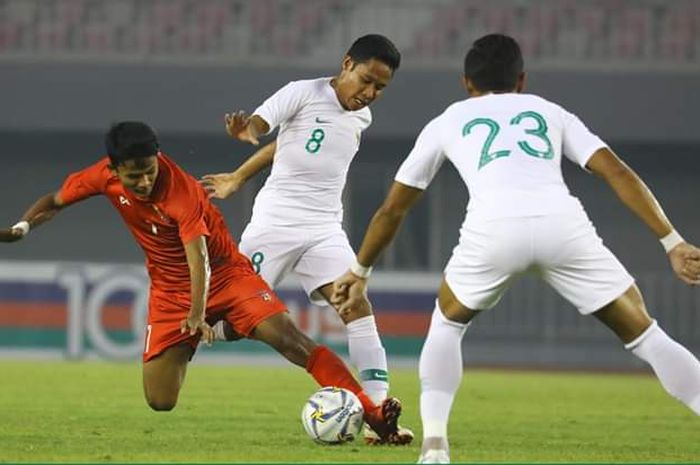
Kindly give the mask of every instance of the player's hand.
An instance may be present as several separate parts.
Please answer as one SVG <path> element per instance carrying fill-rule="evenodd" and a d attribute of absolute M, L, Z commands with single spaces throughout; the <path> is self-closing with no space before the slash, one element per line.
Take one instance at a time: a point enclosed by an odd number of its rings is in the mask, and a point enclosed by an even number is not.
<path fill-rule="evenodd" d="M 337 308 L 338 315 L 346 321 L 345 318 L 358 311 L 360 315 L 365 315 L 371 313 L 372 307 L 367 295 L 367 279 L 362 279 L 347 288 L 347 298 L 344 303 L 339 305 Z"/>
<path fill-rule="evenodd" d="M 204 319 L 204 315 L 199 316 L 195 316 L 188 314 L 187 318 L 181 321 L 181 334 L 188 332 L 191 336 L 195 335 L 199 330 L 201 333 L 202 339 L 206 344 L 211 345 L 214 340 L 214 334 L 213 330 L 210 326 Z"/>
<path fill-rule="evenodd" d="M 5 229 L 0 229 L 0 242 L 8 242 L 6 243 L 15 242 L 21 240 L 24 236 L 23 231 L 17 228 L 9 228 Z"/>
<path fill-rule="evenodd" d="M 213 198 L 224 199 L 239 190 L 244 183 L 240 177 L 234 173 L 222 173 L 218 174 L 211 174 L 203 176 L 199 181 L 207 193 L 209 198 Z"/>
<path fill-rule="evenodd" d="M 338 278 L 333 282 L 333 292 L 331 296 L 331 304 L 336 306 L 343 303 L 347 300 L 348 296 L 348 292 L 349 286 L 355 283 L 359 278 L 348 270 L 347 272 Z"/>
<path fill-rule="evenodd" d="M 225 128 L 227 133 L 232 137 L 245 142 L 249 142 L 254 145 L 259 145 L 258 139 L 250 133 L 249 127 L 250 121 L 250 117 L 244 111 L 237 111 L 239 112 L 225 114 Z"/>
<path fill-rule="evenodd" d="M 331 303 L 336 309 L 341 316 L 349 312 L 353 309 L 368 305 L 369 303 L 366 296 L 367 280 L 357 276 L 348 270 L 346 273 L 333 282 L 333 293 L 331 297 Z"/>
<path fill-rule="evenodd" d="M 669 259 L 672 267 L 679 279 L 688 284 L 693 286 L 700 285 L 700 249 L 690 244 L 683 242 L 672 249 L 668 254 Z"/>

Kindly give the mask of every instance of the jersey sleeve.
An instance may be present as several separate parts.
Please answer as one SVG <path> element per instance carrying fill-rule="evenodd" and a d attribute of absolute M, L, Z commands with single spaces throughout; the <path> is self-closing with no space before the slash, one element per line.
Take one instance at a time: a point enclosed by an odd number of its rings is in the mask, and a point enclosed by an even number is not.
<path fill-rule="evenodd" d="M 307 90 L 305 86 L 298 82 L 290 82 L 267 99 L 255 110 L 253 114 L 257 115 L 267 122 L 270 128 L 268 132 L 272 132 L 275 128 L 291 118 L 296 114 L 303 105 L 307 97 Z"/>
<path fill-rule="evenodd" d="M 445 159 L 445 157 L 441 142 L 440 125 L 439 117 L 434 119 L 424 127 L 419 135 L 413 148 L 407 157 L 401 165 L 395 177 L 395 181 L 408 186 L 424 190 L 430 183 L 438 171 Z"/>
<path fill-rule="evenodd" d="M 59 197 L 64 204 L 68 205 L 102 193 L 104 192 L 107 184 L 112 175 L 109 169 L 108 164 L 105 160 L 101 161 L 80 171 L 75 172 L 71 174 L 66 178 L 59 191 Z"/>
<path fill-rule="evenodd" d="M 591 132 L 577 116 L 562 109 L 563 115 L 563 132 L 562 136 L 563 148 L 563 152 L 565 156 L 585 169 L 587 163 L 592 155 L 599 149 L 608 146 L 605 142 L 596 135 Z"/>
<path fill-rule="evenodd" d="M 183 244 L 187 243 L 199 236 L 210 236 L 210 231 L 205 220 L 205 206 L 206 198 L 201 190 L 193 179 L 186 178 L 176 180 L 170 191 L 176 195 L 169 198 L 168 205 L 168 214 L 178 223 L 179 235 Z"/>
<path fill-rule="evenodd" d="M 365 131 L 372 123 L 373 119 L 372 113 L 368 105 L 362 110 L 361 125 L 361 131 Z"/>

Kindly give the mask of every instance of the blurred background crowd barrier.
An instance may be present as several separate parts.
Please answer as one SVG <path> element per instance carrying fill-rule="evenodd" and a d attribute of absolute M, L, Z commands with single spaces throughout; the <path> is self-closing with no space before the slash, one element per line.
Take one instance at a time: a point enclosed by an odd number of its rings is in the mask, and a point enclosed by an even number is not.
<path fill-rule="evenodd" d="M 159 130 L 163 149 L 195 176 L 234 169 L 254 148 L 228 139 L 223 130 L 223 113 L 239 109 L 251 110 L 289 80 L 334 75 L 349 44 L 362 33 L 381 32 L 395 41 L 403 55 L 402 67 L 373 109 L 374 118 L 349 174 L 345 197 L 345 225 L 355 247 L 420 129 L 451 102 L 466 97 L 460 83 L 463 56 L 473 39 L 489 32 L 507 32 L 523 44 L 530 91 L 563 104 L 603 137 L 651 186 L 679 231 L 689 240 L 699 243 L 700 151 L 697 111 L 700 106 L 700 2 L 688 0 L 528 1 L 494 0 L 359 1 L 341 0 L 0 0 L 0 152 L 3 163 L 0 181 L 0 221 L 11 226 L 35 198 L 58 188 L 68 172 L 87 166 L 103 155 L 102 135 L 111 122 L 122 119 L 143 119 Z M 92 200 L 71 208 L 20 243 L 0 246 L 0 353 L 44 352 L 71 357 L 97 356 L 137 358 L 140 349 L 145 295 L 141 253 L 106 201 Z M 542 283 L 530 277 L 517 283 L 495 310 L 478 318 L 465 340 L 466 364 L 606 368 L 640 367 L 607 330 L 590 318 L 584 318 Z M 457 240 L 468 196 L 455 170 L 445 165 L 382 259 L 371 293 L 390 355 L 416 356 L 427 326 L 440 273 Z M 562 167 L 569 186 L 582 200 L 603 239 L 637 278 L 651 312 L 673 336 L 700 353 L 700 293 L 675 281 L 659 243 L 602 182 L 565 160 Z M 300 323 L 311 334 L 342 348 L 345 333 L 331 311 L 310 306 L 292 280 L 280 291 Z M 253 180 L 232 198 L 219 203 L 235 237 L 239 238 L 264 175 Z M 211 350 L 227 356 L 257 352 L 255 344 L 242 343 Z"/>

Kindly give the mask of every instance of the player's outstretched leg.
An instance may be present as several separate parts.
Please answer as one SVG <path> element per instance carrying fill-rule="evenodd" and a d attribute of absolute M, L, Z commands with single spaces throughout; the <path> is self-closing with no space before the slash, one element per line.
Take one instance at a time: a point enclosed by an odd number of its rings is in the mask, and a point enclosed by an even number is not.
<path fill-rule="evenodd" d="M 431 318 L 430 328 L 420 356 L 419 369 L 421 384 L 420 410 L 423 427 L 423 443 L 418 463 L 449 463 L 449 446 L 447 436 L 447 428 L 451 407 L 457 390 L 461 382 L 463 372 L 461 342 L 470 320 L 477 314 L 460 304 L 444 281 Z"/>
<path fill-rule="evenodd" d="M 684 347 L 668 336 L 647 313 L 641 294 L 636 286 L 632 286 L 620 297 L 594 314 L 600 320 L 615 332 L 629 350 L 650 365 L 664 388 L 669 394 L 683 403 L 700 416 L 700 363 L 696 357 Z"/>
<path fill-rule="evenodd" d="M 327 347 L 318 345 L 299 330 L 294 324 L 287 313 L 278 313 L 266 319 L 255 328 L 251 334 L 253 338 L 268 344 L 293 363 L 306 369 L 322 387 L 327 386 L 334 386 L 347 389 L 355 394 L 363 405 L 365 416 L 365 421 L 379 434 L 383 441 L 394 444 L 402 444 L 405 439 L 398 435 L 397 420 L 401 413 L 401 403 L 396 399 L 388 398 L 380 405 L 376 405 L 364 391 L 340 358 Z"/>
<path fill-rule="evenodd" d="M 157 356 L 143 364 L 143 379 L 144 395 L 149 406 L 155 411 L 171 411 L 177 403 L 179 393 L 186 374 L 187 365 L 193 353 L 191 345 L 187 343 L 183 343 L 171 347 L 165 350 Z"/>
<path fill-rule="evenodd" d="M 373 402 L 351 374 L 343 362 L 338 356 L 325 346 L 317 346 L 312 352 L 307 363 L 306 369 L 321 386 L 339 386 L 347 389 L 356 394 L 360 400 L 365 411 L 365 421 L 377 434 L 381 443 L 400 445 L 410 444 L 414 435 L 399 431 L 398 420 L 402 410 L 401 404 L 398 399 L 391 397 L 386 398 L 378 405 Z"/>

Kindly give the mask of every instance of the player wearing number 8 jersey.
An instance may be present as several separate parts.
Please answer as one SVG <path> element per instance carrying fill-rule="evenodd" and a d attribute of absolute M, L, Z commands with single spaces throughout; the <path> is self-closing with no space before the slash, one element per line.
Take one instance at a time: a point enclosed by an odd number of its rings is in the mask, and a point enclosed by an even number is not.
<path fill-rule="evenodd" d="M 250 118 L 240 112 L 226 117 L 227 132 L 234 137 L 257 145 L 259 136 L 280 127 L 276 141 L 264 147 L 231 174 L 208 175 L 203 178 L 203 184 L 215 197 L 224 198 L 237 190 L 245 181 L 271 163 L 271 174 L 256 197 L 251 220 L 241 237 L 240 247 L 264 279 L 274 287 L 288 274 L 295 274 L 312 301 L 319 304 L 326 304 L 332 294 L 332 282 L 356 260 L 342 225 L 343 209 L 341 197 L 350 164 L 358 150 L 362 133 L 373 121 L 368 106 L 382 94 L 400 63 L 400 54 L 388 38 L 378 35 L 367 35 L 356 40 L 347 52 L 338 76 L 291 82 L 280 89 L 255 110 Z M 378 402 L 387 397 L 388 379 L 386 356 L 369 303 L 364 298 L 339 316 L 347 326 L 350 358 L 357 368 L 365 390 Z M 410 442 L 413 434 L 403 428 L 404 442 Z M 222 339 L 225 332 L 222 323 L 215 328 Z M 378 439 L 367 430 L 368 443 Z"/>
<path fill-rule="evenodd" d="M 633 353 L 650 364 L 668 392 L 700 415 L 700 363 L 690 352 L 669 337 L 648 314 L 632 277 L 601 241 L 578 200 L 570 194 L 562 176 L 560 163 L 563 156 L 605 179 L 625 204 L 662 240 L 674 271 L 681 280 L 692 285 L 700 284 L 700 250 L 684 241 L 677 233 L 650 192 L 637 175 L 574 115 L 544 98 L 520 93 L 524 86 L 523 61 L 518 44 L 510 37 L 494 33 L 477 40 L 465 58 L 464 82 L 471 98 L 455 103 L 426 125 L 397 174 L 387 198 L 372 220 L 357 256 L 357 268 L 370 267 L 397 231 L 404 216 L 421 195 L 446 159 L 456 167 L 468 188 L 470 197 L 459 241 L 447 265 L 420 361 L 421 407 L 424 441 L 419 463 L 448 463 L 447 423 L 451 406 L 462 376 L 461 340 L 473 316 L 495 306 L 513 279 L 523 272 L 536 272 L 585 315 L 592 314 L 611 329 Z M 334 304 L 353 305 L 354 296 L 363 292 L 367 280 L 350 270 L 335 283 Z"/>

